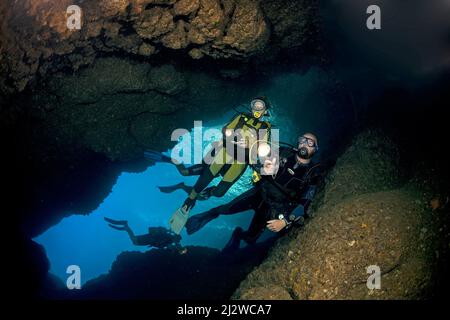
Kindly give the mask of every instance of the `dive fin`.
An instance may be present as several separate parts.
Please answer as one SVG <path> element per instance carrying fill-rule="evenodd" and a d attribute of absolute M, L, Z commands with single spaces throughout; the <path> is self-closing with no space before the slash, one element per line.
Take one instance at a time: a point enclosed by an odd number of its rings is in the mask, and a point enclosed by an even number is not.
<path fill-rule="evenodd" d="M 193 216 L 189 218 L 187 222 L 185 227 L 186 227 L 187 234 L 190 235 L 196 232 L 209 222 L 219 216 L 220 215 L 214 212 L 204 212 L 206 213 L 201 213 Z"/>
<path fill-rule="evenodd" d="M 184 206 L 176 210 L 169 221 L 170 228 L 174 233 L 179 235 L 180 234 L 188 219 L 190 210 L 186 210 Z"/>
<path fill-rule="evenodd" d="M 120 226 L 122 227 L 111 224 L 107 224 L 112 228 L 113 228 L 117 230 L 124 231 L 126 230 L 126 227 L 122 226 Z"/>
<path fill-rule="evenodd" d="M 109 223 L 112 224 L 118 225 L 122 225 L 124 226 L 128 224 L 127 220 L 114 220 L 110 218 L 106 217 L 104 217 L 104 220 Z"/>
<path fill-rule="evenodd" d="M 149 160 L 156 162 L 162 162 L 171 163 L 172 161 L 173 160 L 169 157 L 160 152 L 153 150 L 146 150 L 144 153 L 144 157 Z"/>
<path fill-rule="evenodd" d="M 184 185 L 184 183 L 182 182 L 172 186 L 158 186 L 159 190 L 164 193 L 171 193 L 177 190 L 182 189 L 183 189 Z"/>

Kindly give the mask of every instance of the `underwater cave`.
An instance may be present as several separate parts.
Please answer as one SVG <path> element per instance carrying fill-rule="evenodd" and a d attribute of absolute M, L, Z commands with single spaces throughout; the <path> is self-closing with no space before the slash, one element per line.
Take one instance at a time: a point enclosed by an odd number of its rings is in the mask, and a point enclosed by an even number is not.
<path fill-rule="evenodd" d="M 197 299 L 216 300 L 239 299 L 323 300 L 334 299 L 443 299 L 448 282 L 449 230 L 449 158 L 446 152 L 450 78 L 449 4 L 441 1 L 412 1 L 408 6 L 383 0 L 350 2 L 305 0 L 126 0 L 113 2 L 105 0 L 5 0 L 0 5 L 0 108 L 7 211 L 14 270 L 10 277 L 12 297 L 36 299 Z M 195 186 L 199 176 L 182 176 L 174 164 L 145 157 L 149 150 L 167 158 L 181 141 L 171 137 L 178 128 L 186 131 L 193 150 L 201 150 L 201 158 L 224 136 L 194 140 L 196 123 L 201 122 L 201 128 L 221 130 L 240 114 L 269 123 L 272 131 L 278 130 L 280 143 L 301 159 L 298 137 L 312 132 L 315 136 L 313 160 L 321 166 L 321 179 L 308 210 L 302 207 L 303 223 L 278 234 L 266 227 L 252 244 L 242 241 L 232 254 L 221 252 L 238 226 L 247 231 L 255 214 L 249 207 L 238 214 L 221 214 L 192 235 L 182 229 L 181 239 L 159 246 L 137 246 L 121 223 L 111 226 L 103 219 L 125 220 L 137 236 L 159 227 L 169 230 L 171 216 L 195 190 L 163 192 L 158 188 L 180 184 Z M 247 166 L 224 194 L 197 200 L 189 215 L 195 215 L 229 203 L 254 187 L 254 167 Z M 375 4 L 381 9 L 381 29 L 367 29 L 367 6 Z M 374 265 L 381 270 L 381 287 L 369 289 L 367 268 Z M 70 268 L 75 265 L 80 269 L 79 288 L 69 288 Z M 66 10 L 71 4 L 81 9 L 79 28 L 69 28 L 68 19 L 76 19 L 77 12 Z M 256 117 L 254 100 L 271 106 Z M 209 185 L 218 186 L 227 173 L 216 173 Z M 277 173 L 267 178 L 277 181 Z"/>

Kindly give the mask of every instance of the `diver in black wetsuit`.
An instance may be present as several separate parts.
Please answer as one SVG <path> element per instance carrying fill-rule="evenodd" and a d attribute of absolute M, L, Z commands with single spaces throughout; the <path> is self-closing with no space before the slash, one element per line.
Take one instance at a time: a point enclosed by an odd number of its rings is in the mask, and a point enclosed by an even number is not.
<path fill-rule="evenodd" d="M 236 198 L 229 203 L 209 210 L 207 212 L 195 215 L 189 218 L 186 224 L 187 233 L 191 234 L 197 231 L 210 221 L 221 215 L 234 214 L 248 210 L 254 210 L 255 214 L 247 231 L 243 231 L 240 227 L 236 228 L 224 251 L 231 251 L 239 248 L 241 239 L 250 244 L 255 243 L 266 227 L 270 230 L 282 234 L 294 224 L 301 224 L 316 191 L 320 179 L 319 164 L 312 162 L 311 158 L 318 150 L 317 138 L 313 134 L 307 133 L 299 138 L 298 149 L 280 147 L 280 158 L 278 167 L 270 161 L 264 165 L 269 174 L 274 173 L 275 177 L 271 175 L 261 177 L 254 187 Z"/>
<path fill-rule="evenodd" d="M 108 223 L 111 228 L 118 230 L 127 232 L 133 244 L 137 246 L 146 246 L 160 248 L 165 248 L 172 245 L 178 246 L 182 236 L 175 234 L 166 228 L 160 227 L 148 227 L 148 233 L 143 235 L 135 235 L 131 228 L 129 226 L 127 220 L 115 220 L 105 217 L 104 216 L 104 220 Z"/>

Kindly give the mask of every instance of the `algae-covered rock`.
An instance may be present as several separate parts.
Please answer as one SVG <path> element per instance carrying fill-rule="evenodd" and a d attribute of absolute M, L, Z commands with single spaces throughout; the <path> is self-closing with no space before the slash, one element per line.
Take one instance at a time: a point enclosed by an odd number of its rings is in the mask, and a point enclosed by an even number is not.
<path fill-rule="evenodd" d="M 291 296 L 287 290 L 280 286 L 273 285 L 269 286 L 265 286 L 257 287 L 252 288 L 247 291 L 242 293 L 241 299 L 248 300 L 248 299 L 259 300 L 292 300 Z"/>
<path fill-rule="evenodd" d="M 328 184 L 324 190 L 324 197 L 313 217 L 302 230 L 294 230 L 275 245 L 268 258 L 243 281 L 232 297 L 238 299 L 248 299 L 271 298 L 267 295 L 263 295 L 258 288 L 264 287 L 267 292 L 279 292 L 281 286 L 294 299 L 415 299 L 424 297 L 433 285 L 432 275 L 435 270 L 435 232 L 430 214 L 431 210 L 427 208 L 423 193 L 414 183 L 398 187 L 395 146 L 377 133 L 369 131 L 358 136 L 347 150 L 337 162 L 328 179 Z M 371 266 L 379 267 L 381 274 L 381 289 L 369 289 L 366 284 L 370 275 L 367 270 Z"/>
<path fill-rule="evenodd" d="M 269 27 L 257 1 L 251 1 L 241 0 L 236 3 L 236 7 L 233 14 L 232 21 L 223 40 L 224 43 L 241 52 L 250 52 L 262 49 L 265 46 L 270 34 Z"/>
<path fill-rule="evenodd" d="M 371 192 L 391 189 L 399 185 L 400 172 L 399 163 L 399 152 L 397 147 L 393 141 L 377 131 L 367 131 L 355 137 L 349 148 L 338 159 L 335 166 L 326 181 L 324 193 L 324 201 L 328 206 L 338 202 L 346 197 Z"/>
<path fill-rule="evenodd" d="M 0 2 L 0 14 L 2 21 L 0 28 L 0 93 L 9 94 L 23 91 L 28 84 L 34 84 L 37 75 L 45 77 L 55 70 L 77 71 L 82 66 L 91 64 L 95 57 L 103 53 L 130 54 L 147 58 L 160 52 L 169 52 L 180 49 L 180 54 L 199 59 L 204 56 L 238 60 L 251 58 L 262 52 L 304 48 L 311 52 L 315 51 L 314 44 L 319 39 L 318 32 L 321 24 L 315 0 L 306 1 L 284 0 L 257 1 L 237 0 L 113 0 L 64 0 L 58 1 L 36 0 L 13 1 L 7 0 Z M 77 18 L 80 23 L 80 29 L 68 28 L 67 20 Z M 74 5 L 79 8 L 79 15 L 68 8 Z M 266 58 L 271 56 L 274 62 L 276 56 L 265 54 Z M 273 27 L 274 32 L 272 37 L 269 25 Z M 183 50 L 188 47 L 199 51 Z M 157 46 L 158 50 L 150 49 Z"/>
<path fill-rule="evenodd" d="M 220 77 L 215 78 L 203 73 L 192 73 L 177 69 L 172 64 L 158 65 L 110 57 L 98 59 L 91 68 L 84 69 L 72 75 L 55 75 L 47 85 L 35 94 L 33 107 L 42 119 L 36 134 L 35 144 L 42 139 L 44 145 L 49 145 L 49 140 L 53 143 L 63 143 L 65 148 L 71 148 L 69 143 L 74 142 L 91 151 L 104 155 L 112 161 L 125 161 L 131 159 L 141 158 L 143 149 L 147 148 L 168 149 L 171 145 L 171 133 L 177 128 L 191 129 L 200 112 L 205 116 L 212 115 L 221 110 L 227 111 L 227 107 L 234 104 L 248 94 L 244 88 L 240 88 L 235 84 L 226 82 Z M 203 107 L 213 104 L 217 107 L 214 110 Z"/>

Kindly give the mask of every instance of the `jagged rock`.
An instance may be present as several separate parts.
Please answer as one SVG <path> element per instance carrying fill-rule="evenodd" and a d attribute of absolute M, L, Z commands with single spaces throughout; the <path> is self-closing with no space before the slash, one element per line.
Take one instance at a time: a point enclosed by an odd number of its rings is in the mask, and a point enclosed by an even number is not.
<path fill-rule="evenodd" d="M 187 37 L 187 33 L 185 27 L 185 22 L 181 20 L 179 21 L 178 21 L 176 26 L 174 30 L 168 34 L 164 36 L 161 40 L 162 43 L 165 47 L 173 49 L 181 49 L 187 47 L 188 43 Z"/>
<path fill-rule="evenodd" d="M 202 58 L 204 55 L 204 54 L 201 50 L 197 48 L 194 48 L 189 51 L 189 55 L 192 56 L 190 57 L 197 60 Z"/>
<path fill-rule="evenodd" d="M 290 294 L 283 287 L 274 285 L 269 287 L 265 286 L 257 287 L 252 288 L 247 291 L 242 293 L 241 299 L 246 300 L 250 299 L 259 300 L 292 300 Z"/>
<path fill-rule="evenodd" d="M 130 125 L 139 118 L 139 114 L 146 116 L 149 136 L 159 131 L 170 137 L 170 132 L 158 124 L 162 124 L 161 117 L 166 117 L 177 110 L 182 109 L 183 105 L 169 98 L 186 90 L 186 80 L 183 74 L 177 72 L 172 65 L 154 67 L 149 64 L 137 64 L 114 58 L 98 59 L 92 68 L 84 70 L 78 75 L 70 77 L 55 77 L 49 85 L 54 94 L 61 97 L 57 108 L 47 116 L 44 123 L 46 127 L 57 127 L 61 128 L 52 136 L 58 136 L 64 141 L 75 139 L 77 135 L 82 138 L 83 143 L 94 151 L 107 154 L 112 159 L 120 159 L 136 147 L 135 137 L 129 135 Z M 48 99 L 43 95 L 43 102 Z"/>
<path fill-rule="evenodd" d="M 54 2 L 43 0 L 31 0 L 17 1 L 8 0 L 0 2 L 0 11 L 3 21 L 0 27 L 0 63 L 2 72 L 0 78 L 0 91 L 5 94 L 21 91 L 36 78 L 36 74 L 40 74 L 44 79 L 48 72 L 71 69 L 75 72 L 79 67 L 91 64 L 98 52 L 127 53 L 149 57 L 162 51 L 149 49 L 144 41 L 150 46 L 158 46 L 172 50 L 181 50 L 191 45 L 200 46 L 186 53 L 195 59 L 200 59 L 204 56 L 232 59 L 250 58 L 263 51 L 265 59 L 276 59 L 275 55 L 267 53 L 272 50 L 298 48 L 313 43 L 318 38 L 319 22 L 314 1 L 271 0 L 261 1 L 227 0 L 159 0 L 80 1 L 66 0 Z M 69 15 L 65 10 L 71 5 L 79 5 L 82 11 L 81 30 L 71 30 L 66 26 Z M 275 32 L 271 36 L 269 24 Z M 94 49 L 86 52 L 85 48 Z"/>
<path fill-rule="evenodd" d="M 142 64 L 130 63 L 125 60 L 112 58 L 98 59 L 95 64 L 89 69 L 83 70 L 77 75 L 66 77 L 64 75 L 56 76 L 49 82 L 49 86 L 53 92 L 57 92 L 57 95 L 61 96 L 65 103 L 72 105 L 94 103 L 104 96 L 111 95 L 117 92 L 145 92 L 154 89 L 154 83 L 148 75 L 152 71 L 151 64 Z"/>
<path fill-rule="evenodd" d="M 191 26 L 199 31 L 206 39 L 211 40 L 221 36 L 223 32 L 225 25 L 225 16 L 220 4 L 220 0 L 200 0 L 200 7 L 195 18 L 191 21 Z"/>
<path fill-rule="evenodd" d="M 355 137 L 351 145 L 337 161 L 336 165 L 327 180 L 324 196 L 324 201 L 330 205 L 332 205 L 349 196 L 371 192 L 391 189 L 400 184 L 399 152 L 395 143 L 381 133 L 376 131 L 368 131 Z"/>
<path fill-rule="evenodd" d="M 430 283 L 432 273 L 428 257 L 430 253 L 429 239 L 421 236 L 423 208 L 416 203 L 417 195 L 405 189 L 397 190 L 374 193 L 348 198 L 327 211 L 319 210 L 314 218 L 301 233 L 289 243 L 280 244 L 266 261 L 243 282 L 237 296 L 248 299 L 254 299 L 258 296 L 250 294 L 251 288 L 269 279 L 268 287 L 281 286 L 292 291 L 292 297 L 296 299 L 387 299 L 420 298 L 422 293 Z M 366 285 L 368 277 L 367 266 L 376 265 L 380 267 L 382 274 L 380 290 L 369 290 Z M 274 274 L 270 279 L 267 273 Z"/>
<path fill-rule="evenodd" d="M 15 281 L 11 285 L 10 295 L 15 298 L 24 297 L 28 298 L 37 296 L 44 286 L 48 286 L 47 277 L 50 266 L 50 264 L 43 247 L 32 240 L 27 240 L 22 238 L 14 239 L 15 246 L 14 250 L 18 250 L 11 255 L 13 260 L 10 263 L 19 270 L 16 270 L 21 276 L 13 279 L 5 279 L 8 281 Z M 23 290 L 26 286 L 27 290 Z"/>
<path fill-rule="evenodd" d="M 139 49 L 138 53 L 143 56 L 150 56 L 156 52 L 156 48 L 153 46 L 147 43 L 143 43 L 139 48 Z"/>
<path fill-rule="evenodd" d="M 188 15 L 198 10 L 200 4 L 200 0 L 178 0 L 174 5 L 174 14 L 175 16 L 184 15 Z"/>
<path fill-rule="evenodd" d="M 198 45 L 202 45 L 206 43 L 207 41 L 206 37 L 196 28 L 191 26 L 189 29 L 188 34 L 188 38 L 189 42 Z"/>
<path fill-rule="evenodd" d="M 143 253 L 139 252 L 125 252 L 120 254 L 112 265 L 109 273 L 89 281 L 77 292 L 68 292 L 68 290 L 62 290 L 53 293 L 53 298 L 98 299 L 206 299 L 228 299 L 238 284 L 248 272 L 264 258 L 268 248 L 267 243 L 255 246 L 239 252 L 232 256 L 221 255 L 219 250 L 205 247 L 189 246 L 182 250 L 173 248 L 163 249 L 153 249 Z"/>
<path fill-rule="evenodd" d="M 153 6 L 154 7 L 160 5 L 168 5 L 172 4 L 177 0 L 131 0 L 130 3 L 130 11 L 136 16 L 138 16 L 144 11 L 148 8 Z"/>
<path fill-rule="evenodd" d="M 266 22 L 258 2 L 254 1 L 239 0 L 236 4 L 231 23 L 223 39 L 223 43 L 230 46 L 240 52 L 253 52 L 262 49 L 266 44 L 269 38 L 269 29 Z"/>
<path fill-rule="evenodd" d="M 120 15 L 125 12 L 126 12 L 127 5 L 128 7 L 130 1 L 126 0 L 116 0 L 112 1 L 108 0 L 99 0 L 101 1 L 96 1 L 98 2 L 98 6 L 101 10 L 103 17 L 113 17 L 119 15 Z"/>
<path fill-rule="evenodd" d="M 316 41 L 320 31 L 318 27 L 320 24 L 320 16 L 318 13 L 318 3 L 314 0 L 302 0 L 304 1 L 293 0 L 281 1 L 275 0 L 260 1 L 261 6 L 266 18 L 270 23 L 272 28 L 271 43 L 272 46 L 278 46 L 282 48 L 286 48 L 294 46 L 301 46 L 311 41 Z M 309 22 L 314 21 L 314 23 Z"/>
<path fill-rule="evenodd" d="M 144 11 L 135 24 L 134 27 L 139 36 L 146 39 L 153 39 L 157 37 L 167 33 L 171 31 L 175 28 L 173 17 L 170 12 L 160 7 L 156 7 L 149 10 Z"/>
<path fill-rule="evenodd" d="M 41 118 L 42 122 L 37 129 L 42 140 L 45 136 L 52 141 L 60 141 L 68 145 L 73 141 L 87 149 L 103 154 L 112 161 L 124 161 L 135 158 L 140 158 L 144 148 L 169 148 L 171 143 L 170 137 L 173 130 L 177 128 L 192 127 L 200 112 L 205 116 L 211 115 L 220 110 L 225 110 L 243 95 L 248 96 L 248 89 L 232 83 L 226 83 L 219 75 L 215 78 L 203 73 L 193 73 L 183 70 L 179 70 L 170 64 L 157 66 L 147 63 L 115 58 L 103 58 L 96 60 L 92 66 L 72 75 L 55 75 L 47 85 L 36 92 L 33 102 L 33 111 L 36 117 Z M 74 55 L 70 63 L 74 65 L 81 65 L 84 61 L 83 57 Z M 156 50 L 151 45 L 142 44 L 141 50 Z M 204 110 L 203 105 L 214 104 L 217 109 Z M 231 94 L 227 88 L 233 88 Z"/>

